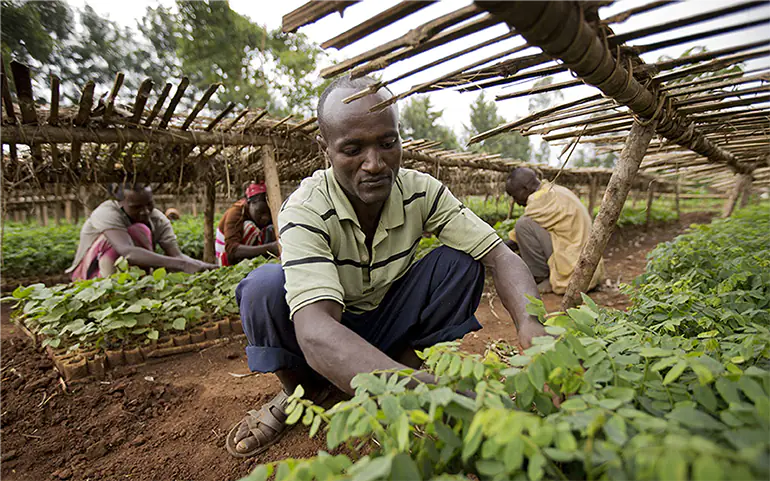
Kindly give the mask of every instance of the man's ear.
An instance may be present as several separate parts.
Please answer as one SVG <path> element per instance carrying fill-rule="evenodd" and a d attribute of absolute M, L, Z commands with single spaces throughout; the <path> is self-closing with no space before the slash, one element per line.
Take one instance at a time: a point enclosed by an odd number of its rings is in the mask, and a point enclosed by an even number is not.
<path fill-rule="evenodd" d="M 328 145 L 326 141 L 322 135 L 318 134 L 316 137 L 316 140 L 321 147 L 324 152 L 328 149 Z"/>

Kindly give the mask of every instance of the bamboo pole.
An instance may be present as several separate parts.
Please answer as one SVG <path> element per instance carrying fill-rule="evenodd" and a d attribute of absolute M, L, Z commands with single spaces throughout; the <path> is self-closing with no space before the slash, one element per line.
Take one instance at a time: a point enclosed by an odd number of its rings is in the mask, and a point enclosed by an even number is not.
<path fill-rule="evenodd" d="M 723 210 L 722 217 L 726 218 L 731 216 L 737 204 L 740 197 L 747 185 L 750 185 L 752 179 L 750 174 L 736 174 L 735 181 L 729 197 L 724 205 Z"/>
<path fill-rule="evenodd" d="M 208 179 L 204 185 L 204 202 L 205 206 L 204 213 L 204 247 L 203 262 L 213 263 L 216 261 L 215 256 L 214 244 L 215 236 L 213 224 L 214 220 L 216 201 L 216 193 L 214 179 Z"/>
<path fill-rule="evenodd" d="M 631 187 L 632 180 L 637 172 L 656 127 L 656 120 L 643 124 L 637 121 L 633 124 L 626 143 L 604 193 L 603 199 L 598 213 L 593 223 L 589 240 L 583 248 L 578 261 L 563 298 L 561 308 L 565 310 L 574 306 L 580 301 L 582 292 L 587 291 L 606 246 L 615 227 L 621 211 Z"/>
<path fill-rule="evenodd" d="M 278 216 L 282 202 L 280 187 L 280 179 L 277 164 L 275 158 L 275 149 L 269 145 L 262 148 L 262 158 L 267 194 L 267 198 L 271 213 L 276 239 L 277 241 L 279 237 L 279 231 Z M 280 251 L 280 243 L 279 245 L 279 253 Z"/>
<path fill-rule="evenodd" d="M 680 200 L 681 195 L 680 191 L 681 187 L 681 178 L 677 174 L 677 178 L 675 188 L 675 209 L 677 221 L 681 219 L 681 215 Z"/>

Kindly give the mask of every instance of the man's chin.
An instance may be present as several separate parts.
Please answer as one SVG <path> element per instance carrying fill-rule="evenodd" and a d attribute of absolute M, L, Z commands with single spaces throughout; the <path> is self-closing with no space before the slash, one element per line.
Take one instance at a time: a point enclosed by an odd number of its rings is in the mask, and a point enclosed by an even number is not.
<path fill-rule="evenodd" d="M 387 184 L 387 185 L 370 188 L 363 186 L 359 188 L 358 197 L 364 204 L 371 205 L 383 202 L 387 200 L 392 190 L 392 183 Z"/>

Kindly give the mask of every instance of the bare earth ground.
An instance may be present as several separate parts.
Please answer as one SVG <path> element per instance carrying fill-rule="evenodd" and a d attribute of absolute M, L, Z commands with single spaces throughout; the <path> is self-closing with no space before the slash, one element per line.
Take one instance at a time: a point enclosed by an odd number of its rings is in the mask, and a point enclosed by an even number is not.
<path fill-rule="evenodd" d="M 290 457 L 308 457 L 325 448 L 324 437 L 307 438 L 307 428 L 294 428 L 277 444 L 255 460 L 237 460 L 228 455 L 224 447 L 224 437 L 230 425 L 239 420 L 246 410 L 258 407 L 277 392 L 279 385 L 273 375 L 259 375 L 241 378 L 232 377 L 229 373 L 247 373 L 243 341 L 236 341 L 197 353 L 176 357 L 157 364 L 147 364 L 111 374 L 105 380 L 70 385 L 65 393 L 48 358 L 34 349 L 28 339 L 9 322 L 7 310 L 3 310 L 0 334 L 2 345 L 0 434 L 2 438 L 1 478 L 8 481 L 59 479 L 84 480 L 233 480 L 245 475 L 258 463 Z M 605 257 L 608 275 L 614 286 L 619 282 L 629 282 L 644 270 L 647 253 L 659 243 L 670 240 L 692 222 L 709 222 L 709 214 L 687 214 L 682 221 L 648 229 L 627 229 L 615 236 Z M 515 331 L 498 298 L 487 292 L 476 314 L 484 328 L 465 337 L 462 344 L 467 351 L 482 353 L 489 342 L 500 339 L 515 342 Z M 623 309 L 629 301 L 613 286 L 591 294 L 597 303 Z M 558 310 L 560 296 L 550 294 L 543 297 L 548 310 Z"/>

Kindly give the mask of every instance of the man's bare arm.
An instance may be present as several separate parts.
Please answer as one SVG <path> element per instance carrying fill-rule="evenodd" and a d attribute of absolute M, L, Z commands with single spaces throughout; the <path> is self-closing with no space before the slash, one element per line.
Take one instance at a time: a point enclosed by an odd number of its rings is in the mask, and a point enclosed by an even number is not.
<path fill-rule="evenodd" d="M 144 268 L 157 268 L 162 267 L 172 271 L 181 271 L 192 273 L 207 269 L 210 265 L 195 260 L 185 256 L 180 252 L 178 256 L 165 256 L 134 245 L 129 234 L 123 230 L 111 229 L 104 232 L 107 239 L 118 254 L 120 256 L 124 257 L 129 264 Z"/>
<path fill-rule="evenodd" d="M 239 244 L 234 251 L 233 255 L 228 258 L 231 264 L 237 263 L 244 259 L 248 259 L 255 258 L 261 255 L 271 254 L 277 257 L 279 256 L 278 246 L 278 242 L 278 241 L 256 246 L 251 246 L 243 244 Z"/>
<path fill-rule="evenodd" d="M 298 310 L 294 316 L 295 329 L 299 345 L 310 367 L 346 393 L 353 394 L 354 390 L 350 386 L 351 381 L 356 374 L 385 370 L 401 370 L 409 368 L 394 360 L 348 328 L 341 324 L 342 307 L 334 301 L 319 301 Z M 423 382 L 432 382 L 434 378 L 426 373 L 417 373 L 416 377 Z"/>
<path fill-rule="evenodd" d="M 525 295 L 540 298 L 534 278 L 525 263 L 502 242 L 481 259 L 488 271 L 492 273 L 494 284 L 504 306 L 511 316 L 516 327 L 519 342 L 524 349 L 530 347 L 533 338 L 546 335 L 544 328 L 537 318 L 528 314 L 525 307 L 529 302 Z"/>

